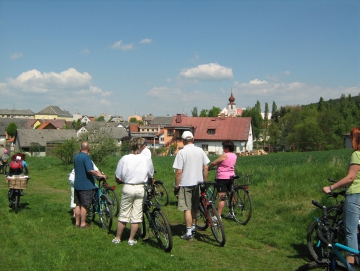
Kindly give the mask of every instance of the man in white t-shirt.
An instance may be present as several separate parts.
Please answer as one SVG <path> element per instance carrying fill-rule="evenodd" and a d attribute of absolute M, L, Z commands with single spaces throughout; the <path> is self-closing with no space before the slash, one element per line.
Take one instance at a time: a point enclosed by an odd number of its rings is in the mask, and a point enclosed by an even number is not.
<path fill-rule="evenodd" d="M 199 184 L 200 184 L 206 181 L 208 173 L 208 168 L 207 164 L 211 161 L 209 159 L 203 150 L 193 144 L 194 139 L 193 135 L 189 130 L 182 133 L 182 137 L 184 148 L 177 153 L 173 166 L 176 172 L 175 181 L 174 193 L 178 198 L 178 210 L 184 211 L 184 217 L 186 224 L 186 233 L 180 238 L 187 240 L 191 240 L 193 237 L 193 232 L 195 231 L 196 215 L 199 205 Z"/>

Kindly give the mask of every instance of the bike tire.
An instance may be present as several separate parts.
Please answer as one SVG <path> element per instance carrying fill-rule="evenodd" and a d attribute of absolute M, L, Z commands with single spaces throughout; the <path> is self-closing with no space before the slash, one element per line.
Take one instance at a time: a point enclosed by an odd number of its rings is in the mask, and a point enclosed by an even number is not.
<path fill-rule="evenodd" d="M 225 231 L 223 226 L 222 221 L 215 207 L 211 204 L 207 206 L 207 210 L 212 220 L 212 222 L 210 226 L 211 228 L 211 230 L 216 240 L 219 244 L 220 246 L 224 246 L 225 244 L 226 239 L 225 236 Z"/>
<path fill-rule="evenodd" d="M 113 206 L 110 204 L 105 200 L 101 200 L 100 205 L 100 210 L 99 217 L 102 228 L 106 229 L 109 231 L 111 229 L 113 221 Z"/>
<path fill-rule="evenodd" d="M 347 268 L 342 265 L 342 263 L 337 260 L 336 261 L 336 265 L 335 269 L 332 269 L 330 265 L 330 263 L 319 263 L 315 261 L 307 263 L 308 264 L 303 265 L 296 269 L 296 271 L 316 270 L 347 270 Z"/>
<path fill-rule="evenodd" d="M 15 213 L 18 213 L 19 208 L 20 204 L 20 197 L 19 193 L 20 193 L 19 191 L 17 194 L 16 192 L 15 200 L 13 205 Z"/>
<path fill-rule="evenodd" d="M 246 225 L 250 219 L 252 215 L 252 200 L 249 191 L 240 187 L 236 188 L 235 188 L 233 193 L 230 198 L 229 203 L 231 205 L 230 210 L 234 216 L 235 222 L 236 220 L 239 224 Z"/>
<path fill-rule="evenodd" d="M 307 231 L 307 245 L 310 253 L 314 260 L 320 263 L 327 261 L 328 257 L 327 251 L 330 249 L 325 246 L 321 245 L 321 243 L 317 235 L 316 231 L 318 227 L 318 221 L 314 220 L 310 225 Z M 345 244 L 345 235 L 344 226 L 342 222 L 341 224 L 342 218 L 342 214 L 337 214 L 339 206 L 330 206 L 327 212 L 329 221 L 332 228 L 338 229 L 337 232 L 331 232 L 331 243 L 338 243 Z M 340 213 L 342 210 L 340 208 Z"/>
<path fill-rule="evenodd" d="M 196 215 L 196 223 L 195 225 L 197 229 L 201 230 L 205 230 L 207 229 L 209 225 L 208 222 L 203 205 L 201 204 L 203 203 L 199 203 L 199 207 L 198 211 Z"/>
<path fill-rule="evenodd" d="M 106 194 L 110 197 L 113 202 L 113 216 L 118 216 L 120 209 L 120 202 L 117 193 L 113 190 L 109 188 L 106 189 Z"/>
<path fill-rule="evenodd" d="M 173 243 L 171 231 L 170 226 L 168 222 L 164 213 L 160 209 L 156 208 L 153 210 L 151 215 L 154 223 L 153 227 L 153 231 L 160 246 L 165 252 L 170 252 L 172 249 Z"/>
<path fill-rule="evenodd" d="M 165 186 L 162 181 L 158 180 L 157 179 L 154 183 L 154 188 L 153 195 L 157 203 L 162 206 L 165 206 L 169 204 L 169 195 L 167 190 Z"/>
<path fill-rule="evenodd" d="M 138 230 L 137 229 L 137 234 L 138 234 L 140 238 L 144 239 L 146 236 L 146 225 L 145 214 L 143 214 L 142 221 L 143 222 L 139 223 Z"/>

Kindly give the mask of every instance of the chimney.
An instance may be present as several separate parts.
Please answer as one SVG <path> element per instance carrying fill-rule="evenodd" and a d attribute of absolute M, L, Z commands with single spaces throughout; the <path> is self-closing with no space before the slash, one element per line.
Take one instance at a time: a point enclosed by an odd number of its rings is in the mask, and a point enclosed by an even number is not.
<path fill-rule="evenodd" d="M 176 121 L 176 123 L 181 123 L 181 114 L 177 114 Z"/>
<path fill-rule="evenodd" d="M 220 115 L 220 119 L 224 120 L 225 118 L 225 113 L 221 113 Z"/>

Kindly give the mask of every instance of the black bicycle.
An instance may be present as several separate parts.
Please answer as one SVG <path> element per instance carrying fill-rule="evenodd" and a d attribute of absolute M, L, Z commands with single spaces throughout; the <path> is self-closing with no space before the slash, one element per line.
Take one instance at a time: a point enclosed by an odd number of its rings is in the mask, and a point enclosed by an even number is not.
<path fill-rule="evenodd" d="M 225 231 L 222 222 L 221 218 L 218 213 L 211 200 L 207 200 L 206 191 L 209 185 L 207 182 L 200 185 L 200 189 L 201 193 L 200 195 L 199 210 L 196 216 L 196 228 L 200 230 L 206 230 L 210 226 L 212 232 L 216 240 L 220 245 L 220 246 L 224 246 L 226 241 L 225 236 Z"/>
<path fill-rule="evenodd" d="M 346 239 L 345 238 L 345 230 L 343 220 L 343 213 L 344 199 L 346 195 L 346 190 L 344 189 L 338 192 L 332 192 L 327 195 L 337 200 L 340 195 L 341 198 L 338 204 L 331 206 L 327 207 L 327 220 L 329 224 L 329 241 L 332 243 L 339 243 L 344 244 Z M 321 263 L 326 262 L 328 258 L 328 248 L 320 239 L 317 232 L 321 224 L 320 218 L 315 218 L 313 222 L 310 225 L 307 231 L 307 243 L 309 251 L 312 256 L 316 262 Z M 338 181 L 329 179 L 327 180 L 333 183 Z M 360 239 L 358 235 L 358 240 L 360 243 Z"/>
<path fill-rule="evenodd" d="M 152 202 L 153 194 L 153 190 L 152 185 L 145 185 L 145 192 L 143 208 L 143 218 L 142 223 L 139 224 L 138 234 L 144 241 L 147 234 L 147 224 L 156 238 L 160 247 L 166 252 L 171 252 L 173 244 L 172 236 L 169 223 L 159 204 L 155 204 Z"/>
<path fill-rule="evenodd" d="M 242 176 L 235 175 L 231 177 L 232 182 L 230 191 L 227 192 L 227 205 L 229 209 L 229 213 L 224 217 L 227 218 L 233 219 L 240 224 L 245 225 L 248 223 L 252 215 L 253 209 L 251 196 L 249 190 L 251 175 L 240 175 Z M 208 185 L 206 193 L 211 201 L 217 206 L 217 191 L 216 182 L 207 182 Z"/>

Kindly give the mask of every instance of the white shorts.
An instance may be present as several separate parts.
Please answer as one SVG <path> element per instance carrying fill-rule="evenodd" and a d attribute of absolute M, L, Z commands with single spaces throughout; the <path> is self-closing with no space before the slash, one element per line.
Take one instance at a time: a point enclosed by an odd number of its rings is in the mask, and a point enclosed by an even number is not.
<path fill-rule="evenodd" d="M 122 192 L 120 212 L 119 216 L 118 221 L 128 223 L 128 222 L 135 223 L 142 223 L 143 210 L 144 184 L 138 185 L 124 184 Z"/>

